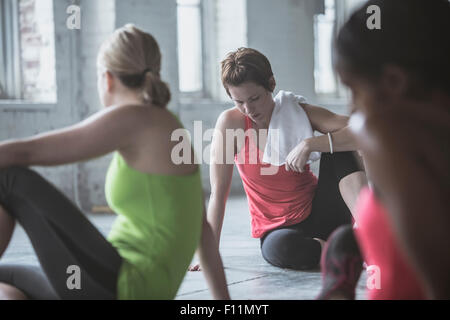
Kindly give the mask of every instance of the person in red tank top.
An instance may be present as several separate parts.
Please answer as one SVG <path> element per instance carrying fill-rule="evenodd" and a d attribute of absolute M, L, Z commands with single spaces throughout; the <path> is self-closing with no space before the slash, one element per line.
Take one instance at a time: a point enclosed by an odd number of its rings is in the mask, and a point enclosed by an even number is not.
<path fill-rule="evenodd" d="M 275 267 L 305 270 L 318 268 L 323 244 L 329 235 L 339 226 L 352 223 L 352 210 L 360 190 L 366 183 L 365 174 L 351 151 L 355 150 L 353 142 L 347 125 L 348 117 L 335 114 L 323 108 L 300 102 L 293 106 L 304 110 L 306 122 L 298 124 L 310 126 L 313 130 L 326 134 L 321 136 L 305 138 L 289 153 L 282 165 L 276 166 L 273 174 L 265 175 L 262 170 L 275 166 L 262 161 L 267 138 L 267 130 L 278 100 L 273 98 L 272 94 L 275 88 L 275 81 L 269 61 L 262 53 L 250 48 L 241 48 L 229 54 L 222 63 L 222 82 L 235 107 L 225 111 L 220 116 L 216 125 L 216 131 L 222 134 L 214 134 L 211 149 L 211 193 L 207 217 L 219 243 L 226 202 L 228 196 L 234 164 L 238 169 L 247 197 L 251 219 L 252 237 L 259 238 L 263 258 Z M 319 178 L 312 173 L 307 163 L 311 152 L 321 152 Z M 231 129 L 233 133 L 245 133 L 242 138 L 227 134 Z M 191 271 L 199 270 L 199 264 L 190 267 Z"/>
<path fill-rule="evenodd" d="M 352 90 L 353 107 L 350 125 L 362 153 L 372 188 L 363 192 L 360 198 L 356 215 L 358 227 L 356 234 L 367 263 L 375 268 L 370 271 L 379 273 L 377 282 L 374 274 L 369 274 L 369 299 L 450 299 L 450 256 L 447 251 L 450 246 L 450 172 L 448 168 L 450 161 L 450 41 L 450 3 L 446 0 L 423 1 L 419 0 L 371 0 L 355 11 L 339 32 L 335 44 L 334 61 L 342 82 Z M 368 8 L 376 6 L 382 14 L 381 30 L 367 28 Z M 333 253 L 323 258 L 324 278 L 345 278 L 326 271 Z M 332 242 L 337 243 L 343 239 L 337 235 Z"/>
<path fill-rule="evenodd" d="M 386 210 L 376 197 L 374 192 L 368 188 L 362 191 L 358 201 L 357 210 L 359 214 L 357 221 L 358 227 L 356 231 L 356 236 L 363 250 L 363 254 L 369 269 L 374 269 L 367 274 L 374 279 L 368 279 L 369 284 L 367 291 L 369 299 L 376 300 L 411 299 L 424 299 L 425 295 L 422 287 L 410 266 L 404 254 L 397 244 L 398 242 L 390 227 L 389 215 L 387 214 Z"/>

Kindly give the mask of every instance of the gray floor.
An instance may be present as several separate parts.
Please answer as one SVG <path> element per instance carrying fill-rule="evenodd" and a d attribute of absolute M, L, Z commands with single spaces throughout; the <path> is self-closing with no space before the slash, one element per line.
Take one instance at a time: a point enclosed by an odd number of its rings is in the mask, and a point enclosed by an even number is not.
<path fill-rule="evenodd" d="M 259 248 L 259 240 L 251 238 L 250 229 L 250 219 L 245 197 L 235 197 L 228 200 L 220 248 L 224 263 L 228 285 L 232 299 L 253 300 L 293 300 L 314 299 L 320 290 L 321 280 L 320 272 L 305 272 L 282 269 L 271 266 L 262 258 Z M 0 263 L 39 264 L 23 228 L 17 227 L 10 245 Z M 188 272 L 181 286 L 176 299 L 184 299 L 203 300 L 212 298 L 205 281 L 202 272 Z M 109 232 L 111 224 L 115 217 L 111 215 L 95 215 L 89 216 L 91 220 L 105 235 Z M 364 293 L 366 278 L 364 271 L 358 284 L 357 299 L 365 299 Z"/>

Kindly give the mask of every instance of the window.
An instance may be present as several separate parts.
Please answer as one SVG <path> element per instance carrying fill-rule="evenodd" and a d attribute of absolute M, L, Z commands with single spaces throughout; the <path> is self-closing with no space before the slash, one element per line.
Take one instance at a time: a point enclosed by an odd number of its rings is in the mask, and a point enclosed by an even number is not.
<path fill-rule="evenodd" d="M 246 10 L 245 1 L 241 0 L 177 0 L 178 7 L 178 39 L 179 85 L 180 91 L 184 97 L 203 98 L 228 101 L 229 99 L 220 81 L 220 63 L 227 53 L 247 45 L 246 30 Z"/>
<path fill-rule="evenodd" d="M 362 4 L 365 0 L 324 0 L 323 14 L 319 14 L 314 17 L 314 37 L 315 41 L 314 48 L 315 56 L 314 69 L 315 91 L 318 96 L 329 98 L 346 98 L 348 93 L 339 80 L 333 69 L 332 62 L 332 40 L 335 35 L 335 33 L 344 22 L 350 14 L 357 6 Z"/>
<path fill-rule="evenodd" d="M 337 79 L 334 74 L 332 66 L 331 55 L 331 46 L 336 18 L 335 0 L 325 0 L 325 4 L 324 13 L 319 15 L 315 16 L 314 30 L 315 34 L 315 65 L 314 70 L 315 86 L 315 90 L 318 95 L 332 95 L 337 93 Z"/>
<path fill-rule="evenodd" d="M 201 0 L 177 0 L 178 43 L 179 69 L 179 86 L 181 92 L 200 92 L 203 88 L 203 73 L 202 62 L 203 58 L 202 51 L 202 45 Z"/>
<path fill-rule="evenodd" d="M 11 100 L 25 100 L 30 102 L 47 103 L 56 103 L 55 47 L 53 8 L 53 0 L 0 0 L 0 24 L 1 28 L 0 37 L 0 98 Z"/>
<path fill-rule="evenodd" d="M 214 62 L 214 70 L 216 70 L 216 84 L 218 85 L 216 97 L 219 100 L 224 101 L 228 101 L 230 100 L 221 82 L 220 71 L 220 63 L 228 53 L 234 51 L 240 47 L 244 47 L 248 46 L 247 35 L 247 24 L 246 1 L 240 0 L 216 0 L 215 21 L 215 28 L 216 32 L 215 36 L 216 58 Z"/>

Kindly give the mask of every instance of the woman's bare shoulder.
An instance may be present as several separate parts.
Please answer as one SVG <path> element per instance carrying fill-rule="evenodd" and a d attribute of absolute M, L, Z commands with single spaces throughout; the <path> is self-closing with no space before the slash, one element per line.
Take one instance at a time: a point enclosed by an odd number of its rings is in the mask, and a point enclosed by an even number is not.
<path fill-rule="evenodd" d="M 241 112 L 235 107 L 234 107 L 223 111 L 219 116 L 217 120 L 216 127 L 216 129 L 244 129 L 245 127 L 245 115 Z"/>

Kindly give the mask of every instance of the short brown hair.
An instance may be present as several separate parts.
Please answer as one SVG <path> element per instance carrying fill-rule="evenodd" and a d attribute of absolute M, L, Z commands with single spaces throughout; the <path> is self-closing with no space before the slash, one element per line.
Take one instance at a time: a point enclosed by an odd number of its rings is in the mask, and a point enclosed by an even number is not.
<path fill-rule="evenodd" d="M 273 91 L 270 80 L 273 75 L 272 69 L 269 61 L 266 56 L 254 49 L 241 47 L 235 51 L 228 54 L 225 59 L 221 62 L 221 76 L 223 85 L 228 95 L 230 95 L 228 87 L 231 86 L 238 86 L 246 82 L 253 82 L 262 86 L 269 91 Z"/>

